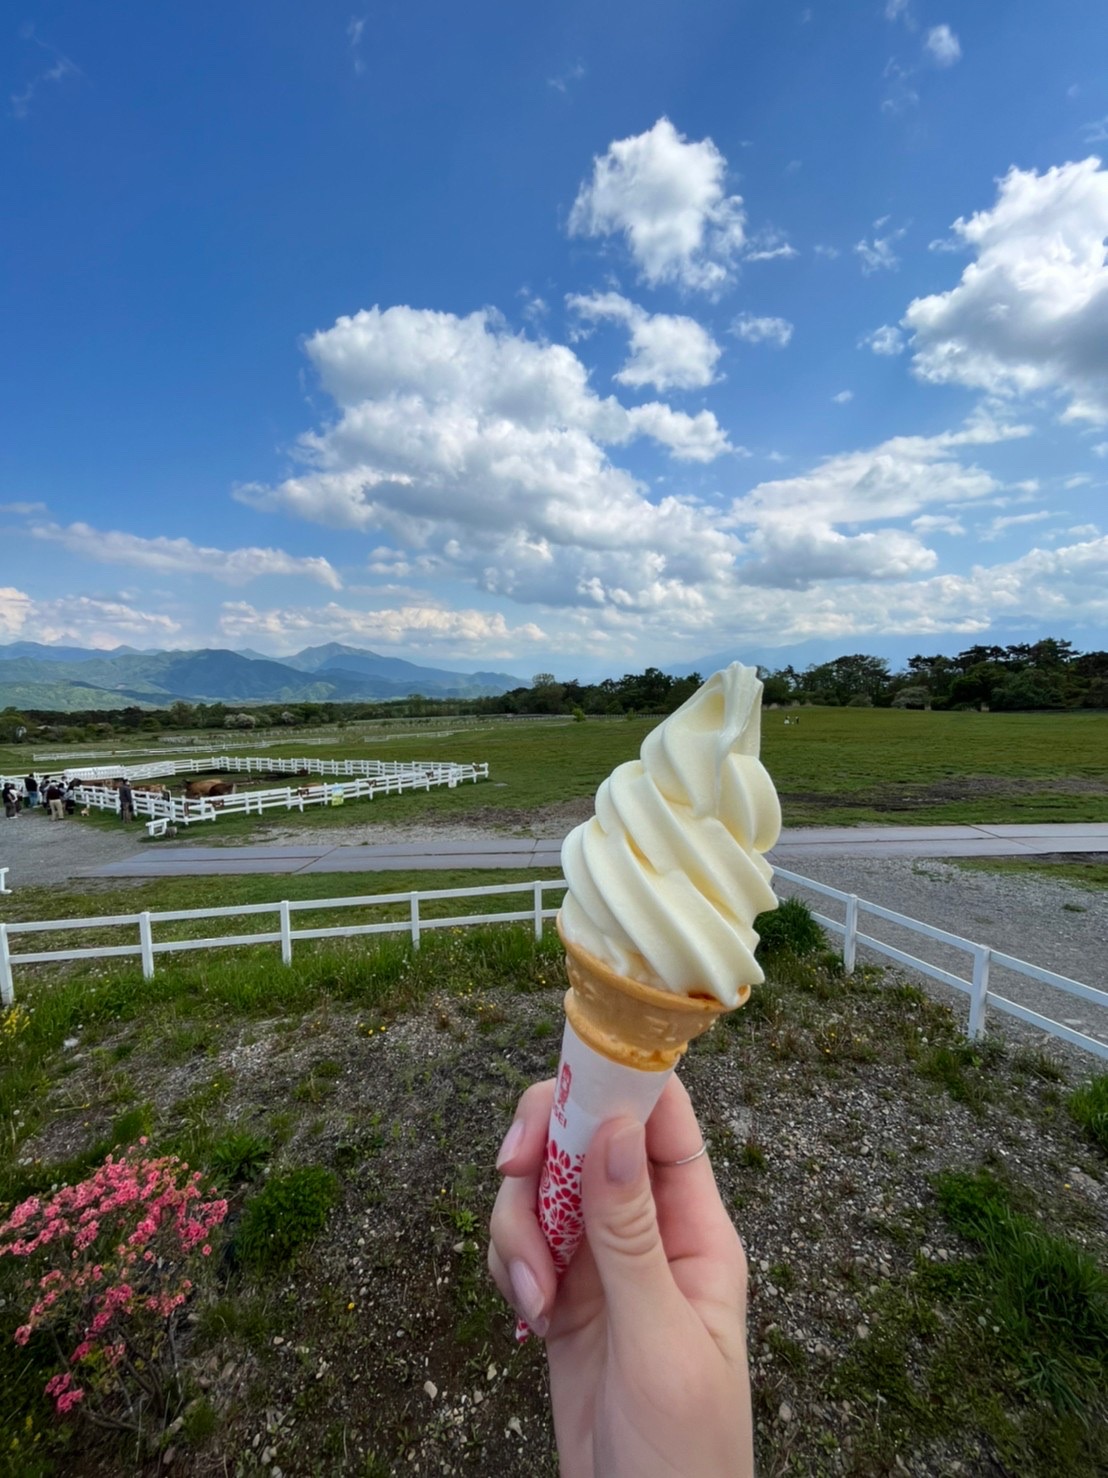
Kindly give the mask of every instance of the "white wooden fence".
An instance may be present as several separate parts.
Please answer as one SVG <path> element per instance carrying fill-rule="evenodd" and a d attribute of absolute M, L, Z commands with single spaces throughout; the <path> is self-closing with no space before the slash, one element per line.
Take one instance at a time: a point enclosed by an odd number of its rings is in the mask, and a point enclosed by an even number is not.
<path fill-rule="evenodd" d="M 326 760 L 311 758 L 284 759 L 223 755 L 185 759 L 161 758 L 143 764 L 127 766 L 105 764 L 65 770 L 65 779 L 80 782 L 71 794 L 79 806 L 119 812 L 119 799 L 117 789 L 96 782 L 126 776 L 131 782 L 147 782 L 214 769 L 234 774 L 258 772 L 296 775 L 301 784 L 209 798 L 190 798 L 140 789 L 134 790 L 134 813 L 147 819 L 146 828 L 151 835 L 165 834 L 169 827 L 216 820 L 220 815 L 257 814 L 273 808 L 305 810 L 305 806 L 342 804 L 349 800 L 367 799 L 408 790 L 425 790 L 444 785 L 452 789 L 460 784 L 488 778 L 488 763 L 465 764 L 439 761 L 393 762 L 368 759 Z"/>
<path fill-rule="evenodd" d="M 781 868 L 775 866 L 774 877 L 844 904 L 845 918 L 840 921 L 815 912 L 813 916 L 821 926 L 842 938 L 844 969 L 852 974 L 859 944 L 970 996 L 967 1035 L 973 1041 L 984 1035 L 986 1010 L 989 1006 L 1108 1061 L 1108 1044 L 1012 1001 L 990 989 L 990 968 L 995 966 L 1108 1009 L 1108 993 L 991 948 Z M 859 931 L 859 915 L 869 915 L 889 921 L 909 931 L 936 940 L 969 954 L 973 964 L 967 979 Z"/>
<path fill-rule="evenodd" d="M 194 910 L 151 911 L 99 917 L 0 924 L 0 1005 L 14 1004 L 14 967 L 113 957 L 139 957 L 145 978 L 153 977 L 155 956 L 173 952 L 270 944 L 280 945 L 282 963 L 291 965 L 294 941 L 405 932 L 416 949 L 425 930 L 530 920 L 536 939 L 542 938 L 544 922 L 555 917 L 557 906 L 546 904 L 546 894 L 565 890 L 564 878 L 489 885 L 479 887 L 277 902 Z M 845 904 L 844 922 L 813 914 L 822 927 L 843 938 L 843 958 L 847 974 L 853 971 L 859 944 L 970 996 L 968 1034 L 972 1040 L 982 1036 L 988 1005 L 1108 1061 L 1108 1044 L 1011 1001 L 988 989 L 991 963 L 1100 1007 L 1108 1007 L 1107 993 L 778 867 L 775 876 Z M 858 916 L 868 913 L 966 952 L 973 960 L 971 977 L 966 979 L 858 931 Z M 135 942 L 119 945 L 12 953 L 11 938 L 40 933 L 101 928 L 122 927 L 138 930 Z M 274 918 L 276 929 L 204 938 L 155 938 L 155 930 L 178 920 L 245 917 Z M 426 901 L 529 894 L 529 907 L 494 913 L 425 918 L 420 908 Z M 299 912 L 399 906 L 406 908 L 406 918 L 295 930 L 292 917 Z"/>

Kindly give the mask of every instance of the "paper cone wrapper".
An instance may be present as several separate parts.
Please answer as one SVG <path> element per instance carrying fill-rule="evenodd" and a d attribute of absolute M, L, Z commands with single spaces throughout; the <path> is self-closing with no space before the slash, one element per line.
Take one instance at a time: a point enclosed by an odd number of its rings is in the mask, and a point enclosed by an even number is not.
<path fill-rule="evenodd" d="M 620 975 L 565 937 L 559 917 L 559 932 L 567 952 L 566 965 L 570 986 L 565 997 L 566 1018 L 543 1169 L 538 1192 L 538 1217 L 560 1276 L 566 1270 L 582 1238 L 581 1179 L 585 1157 L 598 1126 L 610 1118 L 626 1116 L 645 1124 L 688 1042 L 710 1028 L 728 1008 L 714 998 L 690 997 L 657 989 Z M 525 1339 L 530 1331 L 522 1320 L 516 1328 L 517 1339 Z"/>

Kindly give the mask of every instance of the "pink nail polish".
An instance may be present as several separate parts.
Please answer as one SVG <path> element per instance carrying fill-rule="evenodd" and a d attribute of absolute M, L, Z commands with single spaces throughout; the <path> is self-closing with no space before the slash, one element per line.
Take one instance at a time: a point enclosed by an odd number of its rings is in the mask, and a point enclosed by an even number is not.
<path fill-rule="evenodd" d="M 547 1332 L 548 1320 L 542 1315 L 543 1295 L 532 1269 L 521 1259 L 514 1259 L 509 1265 L 508 1272 L 513 1294 L 513 1302 L 517 1311 L 523 1318 L 536 1336 L 541 1337 Z"/>
<path fill-rule="evenodd" d="M 500 1169 L 502 1165 L 512 1157 L 519 1148 L 525 1134 L 525 1126 L 522 1120 L 516 1119 L 512 1124 L 506 1134 L 499 1151 L 496 1162 L 496 1168 Z"/>

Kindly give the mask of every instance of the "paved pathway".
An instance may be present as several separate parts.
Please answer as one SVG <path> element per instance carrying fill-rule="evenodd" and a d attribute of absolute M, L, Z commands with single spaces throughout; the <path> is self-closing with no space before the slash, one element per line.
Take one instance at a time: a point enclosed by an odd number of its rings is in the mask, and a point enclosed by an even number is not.
<path fill-rule="evenodd" d="M 134 855 L 87 871 L 88 877 L 150 877 L 260 873 L 276 874 L 486 868 L 558 868 L 562 839 L 458 839 L 354 846 L 330 844 L 210 847 L 161 843 L 145 846 Z M 1067 823 L 987 826 L 798 828 L 784 832 L 770 859 L 786 867 L 807 857 L 987 857 L 1066 853 L 1108 853 L 1108 824 Z"/>

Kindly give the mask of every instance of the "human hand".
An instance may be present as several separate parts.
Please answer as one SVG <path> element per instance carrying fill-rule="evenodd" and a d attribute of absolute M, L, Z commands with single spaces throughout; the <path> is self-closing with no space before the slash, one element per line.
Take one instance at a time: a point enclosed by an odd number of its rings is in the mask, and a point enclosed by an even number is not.
<path fill-rule="evenodd" d="M 674 1165 L 697 1151 L 703 1141 L 687 1092 L 676 1077 L 671 1077 L 645 1128 L 626 1117 L 608 1121 L 597 1131 L 584 1162 L 581 1200 L 587 1236 L 560 1282 L 538 1220 L 536 1206 L 554 1086 L 551 1079 L 525 1091 L 497 1161 L 504 1177 L 492 1215 L 489 1269 L 501 1293 L 546 1345 L 554 1424 L 562 1478 L 749 1478 L 753 1473 L 752 1430 L 745 1322 L 747 1271 L 742 1244 L 721 1202 L 707 1156 Z"/>

